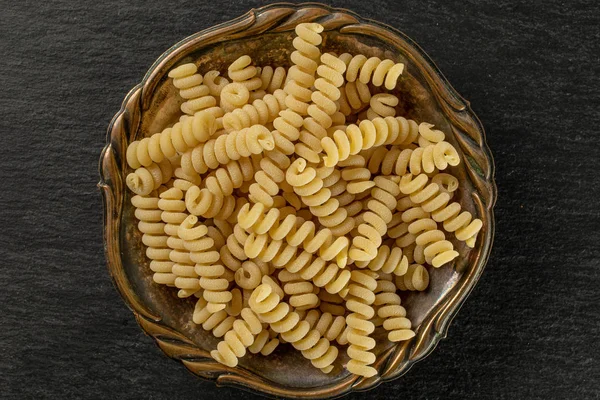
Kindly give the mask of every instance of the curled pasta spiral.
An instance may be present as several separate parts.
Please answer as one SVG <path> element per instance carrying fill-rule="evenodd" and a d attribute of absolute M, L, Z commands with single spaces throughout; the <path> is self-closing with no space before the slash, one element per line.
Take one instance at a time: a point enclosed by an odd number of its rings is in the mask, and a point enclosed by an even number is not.
<path fill-rule="evenodd" d="M 206 187 L 212 194 L 223 196 L 228 196 L 232 195 L 234 189 L 241 187 L 243 183 L 252 180 L 254 173 L 254 168 L 250 159 L 251 158 L 243 157 L 236 161 L 230 161 L 224 166 L 217 169 L 208 176 L 205 180 Z"/>
<path fill-rule="evenodd" d="M 323 158 L 325 166 L 331 167 L 353 155 L 358 154 L 360 151 L 369 149 L 373 147 L 404 143 L 410 133 L 410 129 L 408 121 L 401 117 L 388 117 L 382 118 L 378 117 L 371 120 L 362 120 L 359 125 L 353 124 L 347 126 L 345 131 L 341 130 L 334 131 L 333 138 L 329 137 L 322 138 L 321 142 L 323 149 L 326 154 Z"/>
<path fill-rule="evenodd" d="M 150 137 L 130 143 L 127 149 L 126 158 L 128 163 L 131 168 L 138 168 L 142 166 L 148 167 L 152 162 L 159 163 L 166 158 L 170 158 L 184 152 L 190 148 L 206 141 L 215 133 L 217 128 L 215 118 L 213 114 L 206 111 L 202 111 L 177 123 L 171 128 L 167 128 L 160 133 L 156 133 Z"/>
<path fill-rule="evenodd" d="M 250 91 L 259 89 L 263 83 L 260 77 L 257 76 L 259 71 L 257 67 L 252 66 L 252 60 L 250 56 L 244 55 L 235 60 L 228 68 L 228 76 L 233 82 L 242 84 Z"/>
<path fill-rule="evenodd" d="M 177 237 L 179 225 L 184 221 L 187 216 L 185 212 L 186 206 L 183 200 L 183 192 L 176 188 L 171 188 L 161 193 L 158 203 L 158 207 L 162 210 L 161 217 L 162 221 L 165 223 L 164 230 L 167 235 Z"/>
<path fill-rule="evenodd" d="M 446 263 L 451 261 L 459 255 L 454 249 L 452 243 L 446 240 L 443 231 L 437 229 L 437 224 L 432 218 L 420 218 L 408 225 L 408 232 L 415 236 L 415 243 L 419 246 L 423 246 L 423 254 L 427 262 L 437 268 Z"/>
<path fill-rule="evenodd" d="M 259 69 L 260 77 L 262 84 L 259 90 L 263 90 L 269 93 L 274 93 L 278 90 L 283 88 L 286 80 L 287 73 L 285 67 L 278 67 L 274 69 L 270 66 L 266 66 Z"/>
<path fill-rule="evenodd" d="M 331 342 L 336 341 L 341 345 L 347 344 L 347 340 L 344 334 L 346 327 L 346 321 L 344 316 L 335 316 L 330 313 L 313 309 L 308 311 L 304 319 L 309 323 L 311 329 L 316 329 L 320 335 Z"/>
<path fill-rule="evenodd" d="M 423 291 L 428 287 L 429 283 L 429 274 L 427 270 L 423 265 L 419 264 L 411 264 L 408 268 L 406 273 L 402 276 L 398 276 L 395 278 L 395 282 L 398 289 L 402 291 Z"/>
<path fill-rule="evenodd" d="M 254 177 L 256 182 L 250 185 L 249 192 L 249 199 L 254 202 L 263 204 L 268 208 L 273 207 L 274 203 L 273 197 L 278 194 L 280 185 L 285 179 L 285 172 L 291 163 L 288 156 L 276 150 L 266 152 L 266 157 L 260 160 L 260 169 L 256 171 Z"/>
<path fill-rule="evenodd" d="M 356 81 L 357 79 L 366 84 L 372 82 L 374 86 L 379 87 L 385 83 L 386 89 L 391 90 L 395 88 L 398 80 L 404 69 L 404 64 L 395 62 L 389 59 L 382 60 L 377 57 L 368 58 L 362 54 L 352 57 L 348 64 L 346 75 L 346 80 L 350 82 Z"/>
<path fill-rule="evenodd" d="M 426 122 L 424 122 L 419 125 L 419 133 L 418 142 L 420 147 L 426 147 L 426 146 L 444 141 L 445 137 L 445 133 L 439 130 L 433 129 L 434 125 Z"/>
<path fill-rule="evenodd" d="M 279 89 L 272 94 L 267 94 L 261 99 L 254 100 L 251 104 L 247 104 L 230 112 L 226 113 L 223 117 L 223 126 L 227 131 L 236 130 L 240 130 L 257 124 L 264 125 L 275 120 L 280 112 L 285 109 L 285 98 L 287 96 L 283 90 Z"/>
<path fill-rule="evenodd" d="M 165 235 L 164 228 L 165 224 L 161 218 L 162 211 L 158 206 L 159 198 L 155 192 L 147 196 L 135 195 L 131 200 L 133 206 L 136 207 L 135 216 L 139 221 L 138 228 L 143 235 L 142 240 L 143 244 L 147 246 L 146 255 L 150 260 L 150 269 L 154 272 L 153 279 L 156 283 L 174 286 L 176 276 L 172 272 L 172 267 L 174 263 L 170 260 L 170 255 L 171 249 L 167 246 L 168 235 Z"/>
<path fill-rule="evenodd" d="M 173 263 L 171 271 L 175 277 L 174 286 L 179 288 L 178 296 L 183 298 L 188 297 L 197 292 L 200 288 L 191 258 L 189 250 L 186 249 L 184 242 L 178 235 L 180 226 L 186 221 L 185 205 L 183 198 L 183 192 L 176 188 L 172 188 L 160 194 L 160 199 L 157 206 L 162 210 L 161 218 L 166 224 L 164 227 L 165 231 L 169 236 L 167 239 L 167 244 L 172 250 L 169 254 L 169 258 Z"/>
<path fill-rule="evenodd" d="M 254 126 L 222 135 L 205 143 L 199 145 L 183 154 L 181 160 L 182 168 L 186 171 L 195 171 L 200 174 L 206 173 L 209 169 L 216 169 L 220 165 L 228 164 L 232 160 L 236 161 L 243 157 L 248 157 L 274 148 L 274 142 L 273 135 L 266 127 L 259 125 Z"/>
<path fill-rule="evenodd" d="M 264 322 L 269 323 L 271 327 L 275 332 L 279 333 L 283 340 L 291 344 L 298 350 L 300 350 L 303 356 L 311 361 L 312 365 L 320 369 L 325 373 L 329 373 L 333 368 L 332 364 L 338 356 L 338 350 L 335 346 L 331 346 L 330 341 L 325 338 L 315 329 L 310 329 L 309 322 L 301 320 L 300 315 L 296 312 L 291 310 L 288 304 L 280 301 L 281 299 L 273 290 L 271 286 L 264 284 L 256 288 L 250 297 L 249 304 L 251 308 L 259 317 Z"/>
<path fill-rule="evenodd" d="M 207 308 L 208 302 L 201 296 L 196 303 L 193 314 L 193 321 L 195 324 L 202 325 L 203 329 L 208 331 L 212 331 L 215 337 L 223 337 L 228 331 L 232 329 L 234 322 L 236 318 L 229 315 L 225 310 L 221 310 L 215 313 L 210 312 Z"/>
<path fill-rule="evenodd" d="M 367 112 L 367 118 L 372 120 L 377 117 L 395 117 L 396 111 L 394 107 L 398 105 L 399 99 L 395 95 L 388 93 L 381 93 L 373 96 L 370 100 L 370 107 Z"/>
<path fill-rule="evenodd" d="M 284 293 L 289 296 L 289 304 L 297 310 L 299 311 L 314 308 L 319 306 L 320 300 L 317 295 L 319 291 L 311 282 L 303 280 L 297 273 L 292 273 L 284 269 L 278 273 L 279 280 L 283 285 Z"/>
<path fill-rule="evenodd" d="M 326 261 L 319 257 L 315 257 L 310 253 L 302 251 L 297 255 L 297 248 L 290 245 L 286 245 L 280 240 L 270 240 L 269 235 L 257 235 L 253 233 L 248 236 L 244 246 L 244 250 L 248 258 L 258 258 L 265 262 L 271 262 L 277 268 L 285 268 L 290 272 L 295 273 L 299 273 L 302 278 L 306 280 L 310 280 L 319 288 L 324 288 L 330 293 L 343 293 L 347 287 L 348 282 L 350 278 L 350 271 L 338 268 L 336 264 L 327 264 Z"/>
<path fill-rule="evenodd" d="M 191 174 L 186 173 L 181 167 L 175 169 L 174 176 L 176 177 L 173 181 L 173 186 L 181 190 L 185 193 L 191 186 L 196 185 L 201 185 L 201 179 L 199 175 L 194 172 Z"/>
<path fill-rule="evenodd" d="M 366 267 L 375 272 L 380 271 L 387 274 L 392 273 L 397 276 L 401 276 L 405 274 L 408 268 L 408 260 L 400 247 L 394 247 L 390 249 L 386 244 L 378 248 L 376 257 L 370 261 L 366 262 L 357 261 L 356 265 L 361 268 L 365 268 Z"/>
<path fill-rule="evenodd" d="M 226 236 L 226 245 L 221 246 L 220 249 L 221 261 L 228 269 L 236 273 L 242 266 L 242 264 L 247 258 L 244 251 L 244 245 L 248 235 L 240 226 L 236 224 L 233 229 L 233 232 Z"/>
<path fill-rule="evenodd" d="M 189 188 L 185 194 L 185 206 L 190 214 L 207 218 L 214 218 L 220 220 L 225 220 L 229 218 L 235 210 L 236 202 L 233 196 L 224 196 L 212 194 L 207 188 L 202 189 L 194 185 Z"/>
<path fill-rule="evenodd" d="M 219 252 L 215 250 L 214 244 L 214 240 L 210 238 L 205 238 L 205 240 L 198 241 L 195 245 L 199 246 L 211 245 L 207 248 L 203 248 L 190 254 L 190 258 L 195 264 L 195 272 L 200 278 L 199 284 L 203 291 L 203 297 L 208 303 L 206 307 L 209 312 L 214 313 L 225 309 L 227 305 L 232 299 L 232 294 L 229 288 L 229 281 L 223 277 L 225 270 L 223 265 L 218 264 L 220 257 Z"/>
<path fill-rule="evenodd" d="M 339 166 L 342 167 L 341 173 L 341 177 L 346 183 L 346 191 L 351 194 L 357 194 L 365 192 L 375 186 L 375 182 L 371 178 L 371 173 L 368 169 L 364 167 L 365 161 L 363 157 L 358 155 L 354 155 L 339 163 Z"/>
<path fill-rule="evenodd" d="M 319 153 L 323 150 L 320 142 L 327 134 L 327 130 L 332 124 L 332 120 L 331 116 L 336 113 L 337 109 L 336 101 L 340 98 L 340 92 L 339 87 L 343 84 L 344 80 L 342 75 L 346 67 L 342 61 L 330 54 L 323 54 L 321 57 L 321 65 L 318 66 L 317 71 L 319 78 L 314 81 L 315 89 L 311 96 L 312 104 L 308 105 L 307 112 L 309 117 L 304 119 L 303 125 L 304 129 L 300 134 L 299 141 L 295 147 L 295 152 L 300 156 L 313 163 L 319 163 Z"/>
<path fill-rule="evenodd" d="M 350 271 L 347 269 L 340 269 L 336 264 L 328 264 L 325 260 L 320 257 L 316 257 L 312 254 L 306 251 L 302 251 L 294 255 L 285 264 L 279 265 L 275 264 L 276 267 L 283 267 L 290 272 L 299 274 L 303 279 L 312 281 L 318 288 L 324 288 L 328 293 L 333 294 L 339 293 L 344 294 L 347 290 L 348 283 L 350 280 Z"/>
<path fill-rule="evenodd" d="M 374 323 L 369 320 L 376 314 L 372 305 L 375 300 L 375 296 L 374 292 L 377 286 L 376 278 L 377 274 L 371 271 L 362 271 L 354 270 L 351 274 L 351 280 L 348 293 L 346 297 L 346 308 L 352 312 L 346 318 L 346 322 L 349 328 L 347 335 L 347 339 L 350 345 L 347 350 L 347 354 L 351 358 L 346 367 L 348 371 L 357 375 L 367 377 L 374 376 L 378 371 L 369 365 L 375 362 L 375 356 L 371 351 L 375 346 L 375 339 L 368 337 L 375 329 Z"/>
<path fill-rule="evenodd" d="M 230 112 L 237 108 L 240 108 L 247 104 L 250 99 L 250 92 L 246 86 L 241 83 L 237 82 L 233 82 L 224 86 L 221 91 L 220 102 L 220 106 L 224 112 Z"/>
<path fill-rule="evenodd" d="M 338 99 L 339 107 L 339 111 L 346 117 L 361 110 L 364 106 L 369 104 L 372 97 L 368 85 L 358 81 L 354 82 L 346 82 L 340 89 L 340 98 Z"/>
<path fill-rule="evenodd" d="M 255 261 L 246 261 L 242 263 L 241 268 L 238 269 L 235 274 L 235 280 L 237 285 L 244 289 L 248 289 L 248 290 L 256 288 L 261 282 L 263 277 L 269 273 L 269 267 L 267 263 L 257 260 Z"/>
<path fill-rule="evenodd" d="M 309 206 L 311 213 L 319 218 L 319 222 L 324 226 L 331 229 L 340 226 L 347 232 L 353 228 L 354 221 L 347 218 L 347 211 L 343 208 L 339 208 L 339 201 L 331 196 L 331 191 L 324 187 L 323 179 L 317 176 L 318 171 L 311 167 L 307 166 L 306 160 L 299 158 L 291 164 L 286 173 L 286 180 L 293 188 L 295 193 L 301 197 L 303 203 Z M 349 229 L 345 228 L 350 223 Z"/>
<path fill-rule="evenodd" d="M 282 154 L 289 155 L 293 154 L 295 150 L 294 142 L 299 139 L 300 133 L 299 129 L 303 123 L 303 117 L 292 110 L 287 109 L 280 112 L 278 117 L 273 121 L 274 128 L 273 135 L 276 149 L 282 153 Z"/>
<path fill-rule="evenodd" d="M 203 84 L 203 79 L 202 75 L 198 74 L 196 65 L 192 63 L 188 63 L 180 66 L 170 71 L 167 75 L 173 79 L 174 86 L 179 89 L 180 96 L 187 101 L 181 105 L 181 109 L 185 114 L 192 115 L 199 111 L 216 106 L 216 99 L 210 93 L 209 87 Z"/>
<path fill-rule="evenodd" d="M 324 290 L 318 292 L 318 296 L 321 302 L 319 308 L 323 313 L 329 313 L 335 316 L 344 316 L 346 311 L 344 304 L 344 299 L 338 294 L 332 294 Z"/>
<path fill-rule="evenodd" d="M 209 238 L 205 237 L 208 232 L 208 228 L 204 225 L 195 226 L 198 222 L 198 218 L 190 215 L 179 225 L 177 232 L 179 241 L 181 241 L 181 245 L 173 246 L 179 248 L 183 247 L 188 253 L 185 259 L 181 259 L 173 267 L 173 272 L 178 276 L 174 284 L 181 289 L 178 293 L 179 297 L 188 297 L 196 292 L 201 288 L 199 278 L 195 268 L 193 258 L 195 253 L 202 252 L 208 250 L 214 242 Z"/>
<path fill-rule="evenodd" d="M 473 219 L 472 214 L 466 210 L 461 212 L 462 206 L 457 202 L 449 203 L 451 199 L 451 194 L 458 186 L 458 181 L 450 175 L 446 174 L 438 174 L 432 178 L 432 182 L 428 186 L 426 177 L 422 174 L 413 179 L 409 184 L 409 176 L 405 177 L 401 181 L 404 185 L 402 190 L 409 194 L 411 199 L 414 203 L 419 204 L 424 211 L 431 214 L 431 219 L 436 222 L 442 223 L 445 230 L 449 232 L 454 232 L 457 239 L 463 241 L 470 247 L 474 247 L 476 238 L 483 225 L 481 219 Z"/>
<path fill-rule="evenodd" d="M 388 339 L 393 342 L 405 341 L 415 336 L 414 332 L 411 328 L 411 321 L 406 316 L 406 310 L 401 304 L 401 299 L 396 293 L 396 287 L 393 282 L 385 280 L 378 280 L 377 285 L 375 299 L 373 304 L 377 307 L 377 316 L 383 320 L 383 327 L 388 332 Z"/>
<path fill-rule="evenodd" d="M 241 312 L 241 318 L 234 321 L 232 328 L 224 335 L 224 340 L 218 343 L 216 350 L 211 351 L 211 356 L 217 361 L 230 367 L 235 367 L 238 363 L 238 358 L 243 357 L 246 353 L 246 348 L 253 344 L 256 336 L 263 330 L 262 324 L 255 313 L 249 308 L 244 308 Z"/>
<path fill-rule="evenodd" d="M 308 253 L 317 253 L 325 261 L 335 260 L 342 269 L 347 263 L 347 250 L 349 246 L 349 240 L 345 237 L 339 237 L 335 238 L 330 230 L 326 228 L 317 230 L 316 225 L 311 221 L 307 221 L 292 214 L 282 215 L 280 209 L 274 208 L 267 210 L 263 204 L 258 203 L 250 207 L 249 203 L 242 207 L 238 215 L 238 222 L 244 229 L 260 234 L 268 233 L 271 238 L 278 241 L 285 239 L 288 244 L 294 247 L 303 246 Z"/>
<path fill-rule="evenodd" d="M 126 176 L 126 183 L 129 189 L 134 193 L 138 195 L 145 196 L 158 189 L 161 185 L 167 183 L 171 178 L 173 173 L 171 164 L 168 160 L 164 160 L 158 164 L 154 163 L 145 168 L 141 167 Z"/>
<path fill-rule="evenodd" d="M 321 44 L 322 40 L 320 33 L 324 30 L 320 24 L 314 23 L 303 23 L 296 26 L 295 31 L 297 35 L 293 40 L 293 44 L 295 51 L 291 54 L 290 59 L 294 65 L 288 69 L 288 75 L 289 79 L 284 88 L 285 91 L 288 95 L 286 102 L 287 107 L 300 115 L 307 115 L 312 92 L 310 88 L 312 87 L 315 81 L 315 73 L 318 67 L 318 62 L 320 55 L 320 51 L 317 46 Z"/>
<path fill-rule="evenodd" d="M 376 185 L 371 191 L 372 198 L 367 205 L 367 210 L 363 216 L 363 223 L 357 227 L 358 235 L 353 238 L 352 245 L 349 251 L 349 257 L 357 261 L 369 261 L 373 259 L 377 256 L 377 248 L 381 245 L 383 236 L 387 231 L 387 224 L 392 220 L 392 211 L 396 206 L 396 198 L 400 192 L 398 185 L 390 178 L 382 176 L 377 176 L 374 180 Z"/>
<path fill-rule="evenodd" d="M 230 82 L 224 77 L 221 77 L 219 71 L 215 70 L 211 70 L 204 74 L 204 84 L 209 88 L 211 96 L 220 97 L 222 89 Z"/>

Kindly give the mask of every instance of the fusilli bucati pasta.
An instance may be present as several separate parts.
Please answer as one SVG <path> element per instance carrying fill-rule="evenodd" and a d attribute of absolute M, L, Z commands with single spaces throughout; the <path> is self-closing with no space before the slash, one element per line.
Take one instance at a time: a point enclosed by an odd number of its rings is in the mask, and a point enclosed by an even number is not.
<path fill-rule="evenodd" d="M 474 246 L 484 223 L 470 212 L 458 192 L 461 182 L 453 174 L 463 158 L 452 137 L 445 137 L 445 122 L 434 118 L 436 125 L 404 115 L 404 83 L 398 86 L 405 64 L 382 58 L 328 52 L 330 36 L 319 23 L 303 23 L 296 25 L 289 70 L 281 66 L 255 66 L 250 55 L 235 55 L 230 65 L 200 72 L 201 59 L 175 66 L 168 74 L 182 110 L 178 121 L 129 144 L 123 162 L 129 167 L 125 181 L 132 194 L 131 201 L 154 282 L 177 291 L 177 296 L 196 300 L 191 319 L 195 325 L 222 339 L 210 354 L 214 360 L 234 368 L 248 352 L 268 356 L 282 343 L 288 343 L 325 374 L 340 366 L 338 346 L 345 346 L 349 359 L 346 370 L 366 378 L 376 375 L 377 348 L 374 333 L 377 328 L 392 342 L 410 341 L 418 331 L 411 321 L 403 295 L 427 291 L 435 268 L 452 267 L 455 259 Z"/>

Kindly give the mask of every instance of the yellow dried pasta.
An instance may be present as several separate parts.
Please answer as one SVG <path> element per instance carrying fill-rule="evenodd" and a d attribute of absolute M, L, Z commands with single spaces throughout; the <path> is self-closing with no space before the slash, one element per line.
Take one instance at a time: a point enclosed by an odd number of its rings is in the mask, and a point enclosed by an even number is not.
<path fill-rule="evenodd" d="M 484 223 L 468 211 L 458 195 L 459 181 L 452 173 L 463 157 L 444 132 L 445 122 L 432 117 L 437 125 L 400 115 L 404 88 L 397 85 L 405 65 L 391 60 L 345 53 L 338 56 L 329 52 L 323 26 L 317 23 L 303 23 L 296 25 L 289 69 L 279 66 L 255 67 L 250 54 L 239 56 L 226 67 L 200 72 L 196 61 L 182 64 L 168 72 L 182 108 L 178 123 L 128 144 L 124 162 L 129 167 L 125 181 L 133 196 L 131 200 L 154 282 L 177 290 L 177 296 L 197 299 L 192 315 L 192 323 L 222 339 L 210 353 L 214 360 L 234 368 L 247 352 L 268 356 L 282 343 L 288 343 L 324 373 L 333 372 L 340 346 L 347 346 L 347 371 L 367 378 L 377 375 L 374 330 L 381 330 L 392 343 L 411 340 L 416 334 L 402 301 L 403 292 L 428 291 L 430 272 L 452 263 L 463 250 L 474 247 Z"/>

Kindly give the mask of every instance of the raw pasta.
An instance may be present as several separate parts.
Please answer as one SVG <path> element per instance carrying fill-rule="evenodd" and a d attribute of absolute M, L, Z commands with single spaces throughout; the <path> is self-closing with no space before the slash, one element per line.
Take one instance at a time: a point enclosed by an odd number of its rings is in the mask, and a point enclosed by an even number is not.
<path fill-rule="evenodd" d="M 385 331 L 390 342 L 408 341 L 416 335 L 401 298 L 403 292 L 420 292 L 428 289 L 431 270 L 452 264 L 462 250 L 474 247 L 483 222 L 475 217 L 455 198 L 460 182 L 452 173 L 462 156 L 439 126 L 395 115 L 402 107 L 401 77 L 405 64 L 364 55 L 334 54 L 321 50 L 324 27 L 316 23 L 297 24 L 289 70 L 281 66 L 255 66 L 249 54 L 239 57 L 228 66 L 200 73 L 195 63 L 181 64 L 168 73 L 181 104 L 180 121 L 127 146 L 126 161 L 130 169 L 125 181 L 133 195 L 131 200 L 155 283 L 177 289 L 177 296 L 197 299 L 191 321 L 222 340 L 210 354 L 217 361 L 233 368 L 247 352 L 268 356 L 282 343 L 288 343 L 324 373 L 333 371 L 342 345 L 350 360 L 345 367 L 351 373 L 369 378 L 377 374 L 374 329 Z"/>

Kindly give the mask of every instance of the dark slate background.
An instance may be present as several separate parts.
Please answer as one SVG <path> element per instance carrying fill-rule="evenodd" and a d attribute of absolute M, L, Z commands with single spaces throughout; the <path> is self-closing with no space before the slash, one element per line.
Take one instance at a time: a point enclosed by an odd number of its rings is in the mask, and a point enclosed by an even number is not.
<path fill-rule="evenodd" d="M 446 399 L 583 399 L 600 397 L 599 295 L 600 277 L 600 135 L 599 131 L 600 47 L 600 7 L 597 1 L 409 0 L 398 3 L 380 0 L 338 1 L 334 3 L 403 30 L 426 50 L 483 121 L 496 163 L 499 194 L 495 245 L 484 276 L 449 330 L 449 336 L 428 359 L 417 365 L 404 377 L 368 393 L 371 398 Z M 151 63 L 172 44 L 195 32 L 237 16 L 264 2 L 231 0 L 228 6 L 215 1 L 128 1 L 1 1 L 0 6 L 0 317 L 0 398 L 214 398 L 255 397 L 235 389 L 221 388 L 193 377 L 178 363 L 165 357 L 148 337 L 144 336 L 108 278 L 102 246 L 102 209 L 97 164 L 108 124 L 128 90 L 139 82 Z"/>

